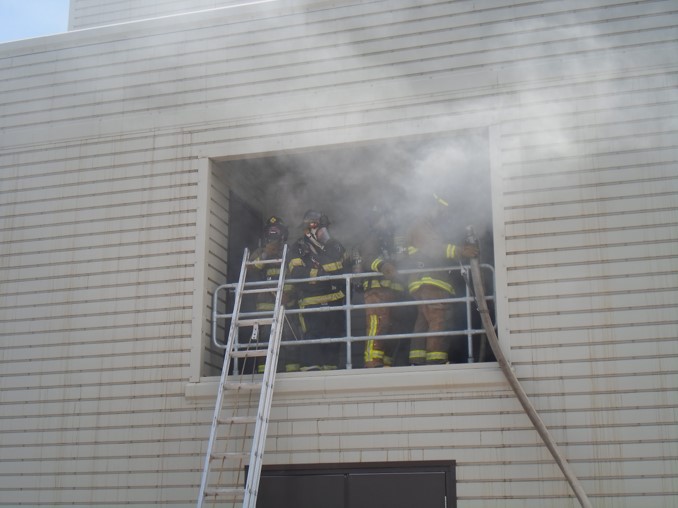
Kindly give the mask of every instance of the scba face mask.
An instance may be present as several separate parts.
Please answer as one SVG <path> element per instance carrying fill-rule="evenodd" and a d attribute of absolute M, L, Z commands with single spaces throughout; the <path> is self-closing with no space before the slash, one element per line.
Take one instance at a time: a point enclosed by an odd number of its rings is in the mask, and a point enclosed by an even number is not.
<path fill-rule="evenodd" d="M 316 228 L 314 233 L 312 233 L 317 240 L 319 242 L 324 245 L 325 244 L 330 240 L 330 234 L 327 228 L 323 226 L 323 227 Z"/>
<path fill-rule="evenodd" d="M 307 237 L 314 243 L 320 246 L 325 245 L 330 239 L 330 235 L 327 227 L 323 226 L 318 227 L 317 225 L 311 224 L 308 230 Z"/>

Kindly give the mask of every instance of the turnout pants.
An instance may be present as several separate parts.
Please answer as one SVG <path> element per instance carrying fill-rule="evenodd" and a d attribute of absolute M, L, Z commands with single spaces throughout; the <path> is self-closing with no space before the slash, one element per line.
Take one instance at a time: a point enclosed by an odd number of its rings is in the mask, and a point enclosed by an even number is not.
<path fill-rule="evenodd" d="M 450 337 L 438 336 L 430 336 L 428 337 L 419 337 L 411 339 L 409 357 L 409 361 L 412 365 L 435 364 L 448 364 L 449 356 Z M 418 311 L 414 329 L 414 333 L 439 332 L 447 330 L 451 321 L 452 307 L 451 303 L 435 302 L 434 303 L 418 305 Z M 415 300 L 430 300 L 451 298 L 450 293 L 436 286 L 425 284 L 411 294 Z"/>
<path fill-rule="evenodd" d="M 366 309 L 366 335 L 376 338 L 366 341 L 364 360 L 366 368 L 391 366 L 393 362 L 393 357 L 397 344 L 397 340 L 382 340 L 377 337 L 391 333 L 393 326 L 393 315 L 394 307 L 375 307 Z M 378 287 L 369 289 L 364 293 L 365 304 L 370 305 L 395 302 L 400 299 L 399 293 L 389 288 Z"/>

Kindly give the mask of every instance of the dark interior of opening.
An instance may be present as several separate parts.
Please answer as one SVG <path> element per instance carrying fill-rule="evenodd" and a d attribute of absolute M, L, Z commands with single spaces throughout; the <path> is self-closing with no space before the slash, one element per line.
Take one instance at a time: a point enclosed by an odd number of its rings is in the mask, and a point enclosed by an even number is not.
<path fill-rule="evenodd" d="M 487 131 L 483 129 L 412 138 L 401 138 L 351 145 L 334 146 L 296 153 L 278 154 L 274 156 L 220 162 L 225 175 L 237 175 L 244 188 L 237 197 L 265 218 L 273 214 L 282 217 L 290 227 L 290 241 L 302 235 L 299 225 L 306 210 L 313 209 L 324 212 L 330 218 L 332 235 L 341 241 L 347 249 L 359 243 L 367 232 L 365 217 L 373 204 L 389 207 L 398 230 L 402 231 L 417 213 L 423 203 L 435 192 L 449 203 L 445 228 L 451 241 L 462 241 L 465 225 L 473 225 L 482 242 L 482 261 L 491 263 L 493 259 L 489 147 Z M 231 231 L 230 242 L 243 243 L 237 231 Z"/>
<path fill-rule="evenodd" d="M 371 207 L 377 205 L 389 209 L 396 228 L 395 235 L 402 235 L 423 205 L 431 201 L 434 193 L 449 203 L 442 228 L 445 242 L 462 244 L 466 225 L 473 225 L 480 240 L 480 261 L 494 266 L 489 140 L 487 129 L 480 129 L 318 148 L 300 152 L 218 162 L 221 176 L 229 183 L 230 193 L 228 273 L 230 282 L 238 279 L 244 246 L 255 250 L 266 218 L 273 214 L 284 219 L 289 228 L 289 242 L 293 242 L 303 234 L 300 225 L 305 211 L 311 208 L 325 213 L 331 221 L 330 234 L 342 243 L 348 252 L 362 243 L 369 231 L 366 218 Z M 354 335 L 361 335 L 360 329 L 364 328 L 363 313 L 356 313 L 353 319 Z M 352 350 L 354 366 L 360 367 L 363 358 L 360 344 Z M 414 307 L 401 312 L 404 320 L 413 319 Z M 452 362 L 466 362 L 463 350 Z M 490 351 L 487 356 L 474 361 L 494 361 Z M 482 328 L 477 315 L 473 328 Z M 463 287 L 465 283 L 460 277 L 454 284 Z M 401 357 L 396 364 L 405 364 L 407 357 Z M 398 353 L 406 356 L 407 347 Z"/>

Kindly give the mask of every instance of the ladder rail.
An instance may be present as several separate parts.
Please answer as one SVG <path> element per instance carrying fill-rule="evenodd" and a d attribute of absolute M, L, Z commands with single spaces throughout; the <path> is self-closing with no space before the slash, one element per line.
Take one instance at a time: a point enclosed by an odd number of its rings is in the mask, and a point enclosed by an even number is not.
<path fill-rule="evenodd" d="M 268 427 L 270 416 L 272 399 L 279 354 L 279 350 L 284 320 L 284 307 L 280 306 L 273 324 L 268 346 L 269 353 L 265 366 L 257 414 L 257 418 L 253 436 L 253 442 L 248 469 L 243 508 L 255 508 L 258 492 Z"/>
<path fill-rule="evenodd" d="M 259 417 L 255 426 L 244 500 L 242 508 L 255 508 L 258 492 L 271 408 L 282 334 L 284 323 L 285 308 L 282 304 L 282 300 L 284 289 L 287 253 L 287 244 L 283 249 L 282 260 L 275 297 L 273 322 L 269 339 L 267 360 L 265 365 L 258 410 Z"/>
<path fill-rule="evenodd" d="M 280 270 L 276 286 L 269 291 L 275 292 L 275 300 L 272 318 L 252 319 L 240 320 L 243 295 L 249 292 L 245 290 L 248 267 L 256 263 L 249 261 L 249 250 L 245 248 L 239 279 L 236 286 L 234 303 L 226 346 L 217 342 L 216 318 L 219 314 L 217 308 L 219 291 L 229 285 L 219 286 L 213 294 L 212 325 L 212 341 L 216 346 L 225 350 L 223 363 L 204 463 L 199 494 L 196 508 L 202 508 L 204 502 L 207 497 L 233 493 L 240 489 L 244 508 L 255 508 L 271 409 L 273 392 L 284 323 L 285 310 L 282 301 L 285 280 L 287 249 L 285 244 L 281 259 L 266 260 L 266 264 L 280 263 Z M 225 391 L 229 386 L 228 376 L 232 358 L 236 360 L 248 352 L 237 348 L 237 344 L 240 326 L 254 326 L 253 335 L 257 333 L 260 324 L 270 324 L 270 329 L 258 404 L 254 418 L 255 427 L 251 439 L 251 447 L 245 488 L 235 489 L 208 486 L 212 460 L 230 454 L 226 453 L 214 453 L 214 448 L 217 441 L 218 424 L 228 420 L 221 419 Z M 260 350 L 253 349 L 250 356 L 257 357 L 263 356 Z M 258 383 L 247 383 L 254 386 Z M 249 440 L 246 436 L 241 439 Z"/>
<path fill-rule="evenodd" d="M 198 499 L 197 508 L 201 508 L 205 497 L 210 469 L 210 465 L 212 458 L 212 452 L 216 438 L 218 423 L 219 418 L 223 404 L 226 377 L 227 377 L 230 365 L 231 352 L 233 348 L 233 344 L 238 335 L 237 330 L 237 318 L 232 319 L 222 368 L 211 426 L 207 449 L 205 457 L 200 489 Z M 239 310 L 242 299 L 241 289 L 245 284 L 247 263 L 249 256 L 249 250 L 246 248 L 244 252 L 234 306 L 234 315 Z M 213 340 L 216 340 L 216 330 L 213 329 Z M 213 309 L 213 314 L 216 310 L 216 300 Z M 215 297 L 217 293 L 215 290 Z"/>

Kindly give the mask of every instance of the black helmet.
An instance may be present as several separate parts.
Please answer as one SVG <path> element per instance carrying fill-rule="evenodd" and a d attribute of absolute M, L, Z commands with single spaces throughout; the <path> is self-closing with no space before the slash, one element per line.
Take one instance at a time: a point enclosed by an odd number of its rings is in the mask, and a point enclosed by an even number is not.
<path fill-rule="evenodd" d="M 285 242 L 288 237 L 288 229 L 283 220 L 276 216 L 271 216 L 265 223 L 263 234 L 265 241 L 269 242 L 274 241 L 278 241 Z"/>
<path fill-rule="evenodd" d="M 308 210 L 304 215 L 302 224 L 299 226 L 304 228 L 313 229 L 324 227 L 328 227 L 330 224 L 329 218 L 324 214 L 320 212 L 313 210 Z"/>

